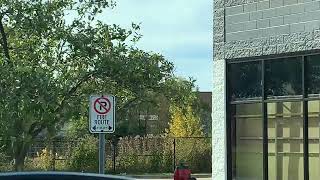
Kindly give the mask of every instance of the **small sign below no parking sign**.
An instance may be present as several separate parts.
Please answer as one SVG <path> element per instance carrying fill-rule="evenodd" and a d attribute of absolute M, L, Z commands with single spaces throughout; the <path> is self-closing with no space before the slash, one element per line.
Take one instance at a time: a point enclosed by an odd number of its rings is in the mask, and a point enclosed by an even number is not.
<path fill-rule="evenodd" d="M 90 95 L 89 116 L 89 131 L 92 133 L 114 133 L 115 129 L 115 97 L 112 95 L 99 95 L 101 96 L 96 95 L 92 95 L 91 97 Z"/>

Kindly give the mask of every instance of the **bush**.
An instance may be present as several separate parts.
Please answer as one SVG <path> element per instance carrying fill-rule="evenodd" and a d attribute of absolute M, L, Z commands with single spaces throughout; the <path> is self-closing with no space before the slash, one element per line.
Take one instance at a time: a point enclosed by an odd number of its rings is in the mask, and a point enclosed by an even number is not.
<path fill-rule="evenodd" d="M 121 154 L 121 156 L 117 158 L 117 160 L 119 163 L 118 167 L 116 168 L 118 169 L 117 171 L 121 173 L 139 173 L 143 172 L 144 166 L 143 168 L 144 163 L 140 163 L 143 161 L 142 158 L 134 154 L 129 153 L 127 154 Z"/>
<path fill-rule="evenodd" d="M 41 153 L 37 152 L 37 156 L 33 158 L 26 158 L 25 165 L 25 169 L 28 170 L 43 170 L 48 171 L 46 170 L 51 170 L 53 169 L 54 159 L 52 151 L 51 151 L 46 148 L 45 148 L 40 152 Z"/>
<path fill-rule="evenodd" d="M 163 152 L 153 152 L 151 158 L 150 156 L 150 160 L 147 162 L 148 168 L 149 166 L 149 171 L 155 173 L 160 173 L 162 169 L 162 162 L 163 156 Z"/>
<path fill-rule="evenodd" d="M 97 173 L 99 165 L 98 160 L 98 141 L 95 137 L 88 135 L 81 139 L 81 140 L 77 147 L 73 150 L 71 151 L 70 156 L 68 160 L 68 165 L 69 169 L 73 171 L 88 172 L 93 172 Z"/>
<path fill-rule="evenodd" d="M 198 138 L 192 139 L 185 139 L 181 138 L 176 140 L 176 164 L 177 164 L 182 160 L 186 162 L 193 173 L 210 173 L 211 171 L 211 144 L 208 140 L 204 139 L 196 139 Z"/>
<path fill-rule="evenodd" d="M 173 152 L 173 148 L 172 139 L 168 138 L 164 140 L 163 147 L 164 145 L 162 156 L 162 163 L 161 172 L 167 173 L 172 172 L 173 172 L 173 157 L 174 159 Z"/>
<path fill-rule="evenodd" d="M 0 172 L 5 172 L 12 171 L 13 169 L 13 163 L 10 162 L 10 160 L 9 156 L 8 156 L 4 153 L 0 152 Z"/>

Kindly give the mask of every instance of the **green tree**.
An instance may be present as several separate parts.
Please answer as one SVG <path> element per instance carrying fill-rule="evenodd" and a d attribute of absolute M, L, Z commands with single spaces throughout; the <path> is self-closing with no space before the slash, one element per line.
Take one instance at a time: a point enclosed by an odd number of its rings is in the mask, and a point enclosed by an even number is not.
<path fill-rule="evenodd" d="M 171 106 L 170 108 L 171 116 L 171 121 L 169 124 L 168 135 L 174 137 L 199 137 L 203 136 L 202 125 L 201 127 L 200 117 L 196 114 L 194 112 L 191 106 L 189 106 L 184 109 L 175 106 Z"/>
<path fill-rule="evenodd" d="M 197 97 L 197 93 L 193 80 L 187 80 L 179 78 L 174 78 L 166 82 L 167 87 L 171 90 L 167 92 L 173 94 L 168 96 L 172 98 L 170 98 L 170 105 L 169 109 L 171 116 L 169 126 L 167 132 L 170 136 L 175 137 L 184 137 L 199 136 L 203 136 L 203 132 L 200 117 L 200 110 L 201 108 L 199 98 Z"/>
<path fill-rule="evenodd" d="M 141 36 L 137 33 L 139 26 L 133 24 L 131 29 L 123 29 L 117 25 L 108 25 L 94 18 L 107 7 L 112 8 L 116 5 L 113 0 L 91 1 L 62 0 L 58 1 L 42 0 L 0 0 L 0 51 L 3 55 L 0 59 L 0 97 L 0 123 L 2 127 L 0 131 L 1 145 L 14 160 L 15 170 L 23 170 L 25 156 L 30 146 L 39 135 L 44 134 L 50 139 L 70 120 L 84 119 L 87 115 L 88 108 L 88 95 L 93 94 L 107 93 L 114 94 L 117 98 L 117 111 L 120 115 L 142 98 L 147 91 L 161 91 L 161 87 L 166 79 L 172 76 L 172 64 L 166 61 L 160 54 L 148 53 L 128 45 L 129 42 L 136 42 Z"/>
<path fill-rule="evenodd" d="M 97 171 L 99 163 L 98 154 L 97 155 L 98 149 L 98 143 L 97 139 L 92 136 L 89 135 L 79 139 L 79 143 L 77 147 L 73 149 L 68 160 L 68 167 L 73 171 L 89 172 L 93 172 L 97 173 Z"/>

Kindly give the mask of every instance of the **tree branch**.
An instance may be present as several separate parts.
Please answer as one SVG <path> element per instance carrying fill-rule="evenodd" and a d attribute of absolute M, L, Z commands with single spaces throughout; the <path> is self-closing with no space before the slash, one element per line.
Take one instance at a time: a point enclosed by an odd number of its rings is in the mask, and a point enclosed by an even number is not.
<path fill-rule="evenodd" d="M 2 40 L 2 42 L 1 42 L 4 52 L 5 57 L 7 58 L 7 62 L 9 63 L 10 62 L 10 58 L 8 45 L 7 38 L 4 28 L 2 21 L 3 17 L 0 17 L 0 32 Z"/>
<path fill-rule="evenodd" d="M 66 101 L 77 91 L 77 89 L 91 77 L 98 72 L 92 71 L 83 76 L 78 82 L 65 93 L 60 104 L 58 106 L 54 111 L 54 112 L 56 115 L 60 115 L 60 111 L 62 110 L 64 106 Z M 47 124 L 43 122 L 41 123 L 36 122 L 32 124 L 29 130 L 29 133 L 33 136 L 31 137 L 36 137 L 42 130 L 46 128 Z"/>
<path fill-rule="evenodd" d="M 129 107 L 138 100 L 139 100 L 139 97 L 136 97 L 132 99 L 126 103 L 121 107 L 119 107 L 118 111 L 120 111 L 124 110 Z"/>
<path fill-rule="evenodd" d="M 95 74 L 96 72 L 92 71 L 94 72 L 91 72 L 82 77 L 74 86 L 70 88 L 66 94 L 64 96 L 59 106 L 56 108 L 55 113 L 57 113 L 61 110 L 62 110 L 65 103 L 71 96 L 72 94 L 76 92 L 79 87 L 88 80 L 91 76 Z"/>

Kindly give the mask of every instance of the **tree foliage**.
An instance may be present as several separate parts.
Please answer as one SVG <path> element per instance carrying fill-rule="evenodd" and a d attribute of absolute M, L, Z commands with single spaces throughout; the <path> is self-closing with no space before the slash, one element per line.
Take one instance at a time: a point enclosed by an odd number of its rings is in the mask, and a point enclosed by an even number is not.
<path fill-rule="evenodd" d="M 143 99 L 145 93 L 161 91 L 164 81 L 172 76 L 173 65 L 158 54 L 145 52 L 129 45 L 128 42 L 136 42 L 141 36 L 137 33 L 140 27 L 134 24 L 131 29 L 124 29 L 116 25 L 109 25 L 94 18 L 106 8 L 112 8 L 116 5 L 113 0 L 91 1 L 62 0 L 58 1 L 44 0 L 0 0 L 0 53 L 4 55 L 0 57 L 0 93 L 1 97 L 0 102 L 0 134 L 2 146 L 15 161 L 15 170 L 22 170 L 27 151 L 35 139 L 41 135 L 52 137 L 70 120 L 82 119 L 88 115 L 88 95 L 93 94 L 111 93 L 117 97 L 117 111 L 120 117 L 125 110 Z"/>
<path fill-rule="evenodd" d="M 169 136 L 176 137 L 199 137 L 203 136 L 203 133 L 200 118 L 193 110 L 191 106 L 189 106 L 185 109 L 180 108 L 175 106 L 171 106 L 170 108 L 171 116 L 171 123 L 170 121 L 168 132 Z"/>
<path fill-rule="evenodd" d="M 175 78 L 168 81 L 168 85 L 172 89 L 168 92 L 176 94 L 171 96 L 171 102 L 169 107 L 171 116 L 169 126 L 167 132 L 170 136 L 175 137 L 188 137 L 203 136 L 203 132 L 200 117 L 201 104 L 197 96 L 197 92 L 195 89 L 194 81 L 190 81 L 183 79 L 179 78 Z"/>

